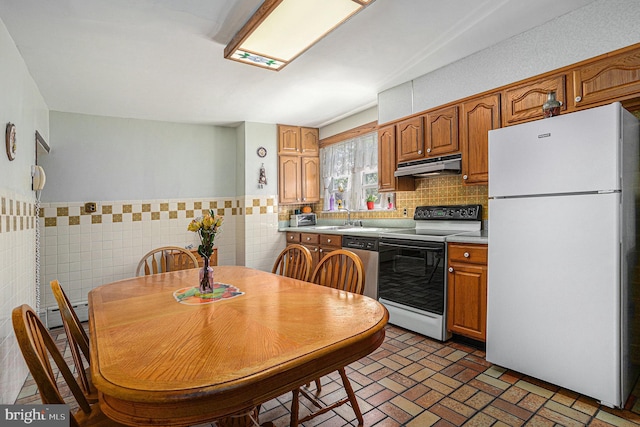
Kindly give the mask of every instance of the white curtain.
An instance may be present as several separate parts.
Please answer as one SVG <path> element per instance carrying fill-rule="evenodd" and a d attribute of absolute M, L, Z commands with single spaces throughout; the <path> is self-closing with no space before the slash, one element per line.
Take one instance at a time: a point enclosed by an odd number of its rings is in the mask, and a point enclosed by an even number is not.
<path fill-rule="evenodd" d="M 323 210 L 330 210 L 330 202 L 331 196 L 342 197 L 345 207 L 351 210 L 364 209 L 365 205 L 362 184 L 362 175 L 365 170 L 377 170 L 378 158 L 378 150 L 377 131 L 342 142 L 331 145 L 320 150 L 321 167 L 324 203 Z M 346 177 L 347 184 L 341 188 L 342 192 L 338 192 L 338 184 L 344 182 Z M 337 204 L 334 203 L 334 210 L 337 210 Z"/>

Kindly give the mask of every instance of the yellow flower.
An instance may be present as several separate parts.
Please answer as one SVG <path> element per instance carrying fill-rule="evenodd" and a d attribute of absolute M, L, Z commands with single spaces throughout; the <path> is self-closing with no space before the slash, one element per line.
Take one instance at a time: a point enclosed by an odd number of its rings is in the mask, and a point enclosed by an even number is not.
<path fill-rule="evenodd" d="M 194 232 L 196 232 L 201 228 L 202 224 L 198 221 L 194 219 L 195 220 L 192 220 L 188 226 L 188 230 Z"/>
<path fill-rule="evenodd" d="M 203 219 L 203 225 L 204 229 L 208 230 L 210 229 L 216 224 L 216 220 L 211 216 L 210 215 L 206 215 Z"/>

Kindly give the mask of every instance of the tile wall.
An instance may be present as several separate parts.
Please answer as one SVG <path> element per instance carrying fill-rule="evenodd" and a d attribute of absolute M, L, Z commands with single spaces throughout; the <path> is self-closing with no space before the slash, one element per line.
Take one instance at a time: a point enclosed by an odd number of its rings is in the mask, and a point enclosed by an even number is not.
<path fill-rule="evenodd" d="M 363 220 L 370 219 L 401 219 L 412 218 L 416 206 L 433 205 L 481 204 L 483 211 L 483 219 L 488 220 L 488 185 L 464 185 L 461 175 L 446 175 L 436 177 L 416 179 L 416 191 L 396 192 L 396 208 L 392 210 L 358 211 L 353 213 L 350 217 Z M 318 213 L 318 219 L 346 219 L 346 212 L 331 213 L 322 211 L 322 201 L 312 206 L 314 212 Z M 280 205 L 279 221 L 289 221 L 289 216 L 300 205 Z M 407 215 L 403 215 L 406 207 Z"/>
<path fill-rule="evenodd" d="M 275 258 L 272 247 L 280 237 L 277 231 L 276 196 L 261 197 L 117 201 L 97 202 L 97 212 L 91 213 L 85 212 L 84 203 L 57 203 L 43 204 L 40 213 L 40 222 L 43 226 L 42 253 L 42 308 L 56 305 L 48 284 L 55 279 L 60 281 L 72 302 L 86 301 L 88 292 L 96 286 L 134 276 L 137 264 L 144 254 L 154 248 L 166 245 L 189 246 L 198 244 L 197 234 L 186 230 L 190 221 L 211 209 L 218 215 L 225 216 L 222 231 L 216 236 L 215 244 L 218 249 L 218 264 L 235 265 L 238 257 L 243 265 L 270 270 Z M 242 255 L 245 249 L 247 253 L 244 261 Z"/>
<path fill-rule="evenodd" d="M 11 318 L 11 313 L 14 307 L 25 303 L 36 309 L 36 298 L 35 283 L 36 271 L 34 242 L 36 237 L 36 206 L 33 199 L 26 199 L 23 195 L 19 195 L 7 190 L 0 189 L 0 256 L 4 260 L 0 265 L 0 290 L 2 294 L 0 301 L 0 367 L 0 403 L 12 402 L 17 392 L 21 387 L 27 374 L 26 366 L 21 358 L 17 343 L 13 335 L 13 328 Z"/>

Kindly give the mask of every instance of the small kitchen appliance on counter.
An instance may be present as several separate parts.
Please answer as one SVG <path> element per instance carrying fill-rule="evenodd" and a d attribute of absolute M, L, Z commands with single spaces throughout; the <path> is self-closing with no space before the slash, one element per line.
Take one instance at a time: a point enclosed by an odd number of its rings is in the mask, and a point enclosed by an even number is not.
<path fill-rule="evenodd" d="M 317 219 L 315 213 L 303 213 L 299 214 L 290 215 L 289 227 L 294 227 L 311 226 L 316 225 Z"/>
<path fill-rule="evenodd" d="M 618 103 L 495 130 L 489 132 L 489 212 L 488 287 L 486 360 L 493 363 L 594 398 L 609 406 L 624 406 L 639 372 L 632 362 L 632 344 L 638 345 L 637 337 L 638 307 L 633 308 L 632 287 L 638 259 L 636 241 L 638 234 L 637 200 L 638 196 L 640 122 Z"/>
<path fill-rule="evenodd" d="M 446 330 L 445 308 L 447 299 L 446 290 L 446 237 L 463 233 L 482 230 L 482 209 L 481 205 L 459 205 L 455 206 L 416 206 L 414 217 L 416 224 L 415 228 L 381 233 L 378 245 L 378 299 L 389 311 L 389 323 L 399 326 L 438 340 L 443 341 L 450 337 Z"/>

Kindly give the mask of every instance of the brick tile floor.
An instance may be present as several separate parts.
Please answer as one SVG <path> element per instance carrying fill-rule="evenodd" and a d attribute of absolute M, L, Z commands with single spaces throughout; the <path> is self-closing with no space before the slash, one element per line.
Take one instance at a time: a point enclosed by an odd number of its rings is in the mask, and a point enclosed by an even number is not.
<path fill-rule="evenodd" d="M 622 410 L 603 407 L 592 399 L 539 380 L 492 365 L 484 360 L 485 353 L 477 348 L 463 343 L 453 341 L 441 343 L 388 324 L 385 341 L 377 351 L 347 367 L 347 373 L 358 398 L 366 426 L 384 427 L 401 426 L 417 427 L 482 426 L 592 426 L 597 427 L 612 426 L 625 427 L 640 426 L 640 386 L 638 386 Z M 261 405 L 260 422 L 271 421 L 277 427 L 288 426 L 291 392 Z M 345 405 L 308 422 L 304 426 L 340 427 L 358 425 L 350 406 Z M 335 374 L 323 377 L 321 399 L 327 401 L 346 395 L 340 384 L 339 375 Z M 16 403 L 39 403 L 39 395 L 30 376 L 26 381 Z M 52 330 L 52 334 L 63 349 L 67 346 L 62 328 Z M 301 397 L 301 415 L 308 413 L 310 404 Z M 71 365 L 70 353 L 66 347 L 65 356 Z"/>

